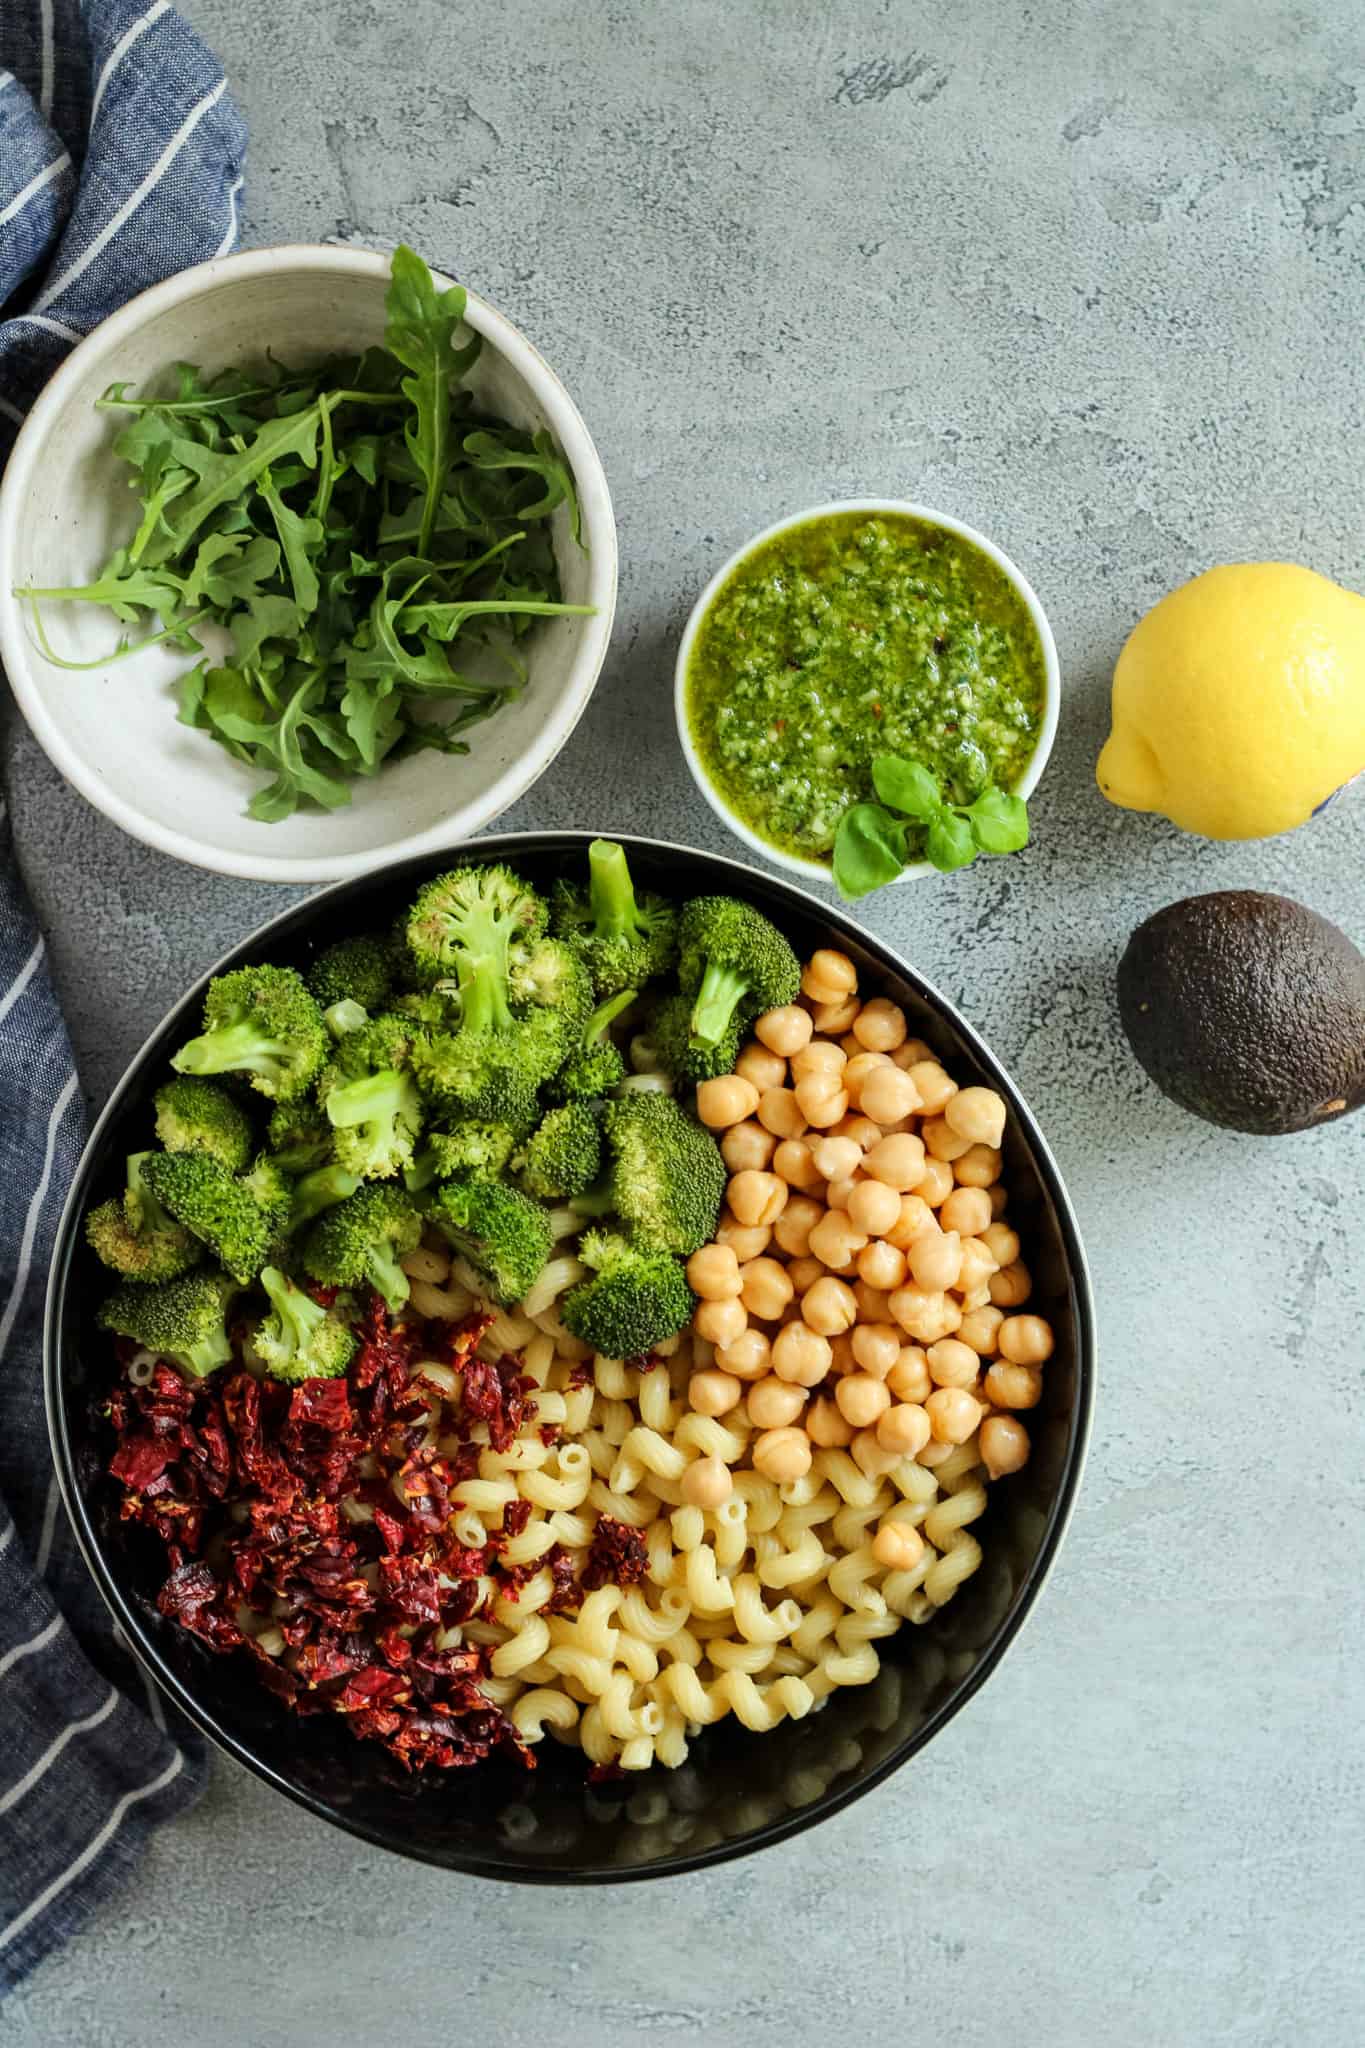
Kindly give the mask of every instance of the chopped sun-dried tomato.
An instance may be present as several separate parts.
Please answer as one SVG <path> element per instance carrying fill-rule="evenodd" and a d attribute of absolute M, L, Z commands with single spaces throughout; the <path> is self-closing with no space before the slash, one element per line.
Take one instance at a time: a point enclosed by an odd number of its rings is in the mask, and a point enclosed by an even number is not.
<path fill-rule="evenodd" d="M 597 1523 L 582 1576 L 582 1585 L 585 1590 L 595 1590 L 609 1583 L 625 1586 L 638 1582 L 644 1575 L 647 1564 L 647 1551 L 642 1531 L 612 1517 L 601 1516 Z"/>

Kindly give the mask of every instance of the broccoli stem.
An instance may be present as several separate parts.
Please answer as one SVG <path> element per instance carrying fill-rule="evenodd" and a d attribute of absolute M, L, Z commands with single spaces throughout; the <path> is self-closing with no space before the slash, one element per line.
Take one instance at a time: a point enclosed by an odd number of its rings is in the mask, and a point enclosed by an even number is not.
<path fill-rule="evenodd" d="M 369 1020 L 368 1013 L 361 1004 L 352 999 L 342 999 L 325 1009 L 324 1020 L 332 1035 L 338 1038 L 364 1027 Z"/>
<path fill-rule="evenodd" d="M 729 1027 L 735 1010 L 747 991 L 749 983 L 736 969 L 710 961 L 706 969 L 693 1006 L 691 1021 L 692 1036 L 699 1044 L 709 1047 L 719 1044 Z"/>
<path fill-rule="evenodd" d="M 129 1225 L 138 1237 L 175 1232 L 177 1225 L 142 1180 L 142 1164 L 152 1153 L 145 1151 L 127 1156 L 126 1179 L 128 1195 Z"/>
<path fill-rule="evenodd" d="M 296 1350 L 302 1349 L 317 1327 L 326 1318 L 326 1311 L 298 1288 L 278 1268 L 266 1267 L 261 1272 L 260 1281 L 280 1318 L 282 1331 L 290 1338 Z"/>
<path fill-rule="evenodd" d="M 230 1361 L 234 1355 L 225 1329 L 221 1328 L 207 1338 L 190 1346 L 181 1354 L 197 1376 L 204 1377 Z"/>
<path fill-rule="evenodd" d="M 392 1247 L 383 1243 L 374 1243 L 366 1251 L 364 1262 L 366 1274 L 371 1284 L 383 1298 L 390 1312 L 395 1313 L 405 1304 L 409 1296 L 410 1284 L 408 1277 L 394 1257 Z"/>
<path fill-rule="evenodd" d="M 175 1057 L 173 1064 L 178 1072 L 201 1075 L 210 1075 L 234 1071 L 272 1072 L 279 1061 L 287 1057 L 289 1048 L 281 1042 L 263 1037 L 254 1024 L 242 1022 L 212 1031 L 188 1042 Z"/>
<path fill-rule="evenodd" d="M 329 1092 L 325 1106 L 329 1120 L 334 1127 L 343 1128 L 390 1118 L 403 1109 L 408 1091 L 404 1078 L 395 1070 L 390 1069 L 371 1074 Z"/>
<path fill-rule="evenodd" d="M 295 1185 L 291 1205 L 289 1230 L 292 1236 L 324 1210 L 346 1199 L 361 1186 L 359 1178 L 337 1165 L 327 1165 L 303 1176 Z"/>
<path fill-rule="evenodd" d="M 609 1174 L 606 1181 L 571 1199 L 568 1206 L 575 1215 L 588 1218 L 612 1214 L 616 1209 L 613 1180 Z"/>
<path fill-rule="evenodd" d="M 459 982 L 462 1024 L 473 1032 L 506 1033 L 514 1027 L 507 997 L 509 977 L 509 925 L 506 920 L 473 912 L 461 923 L 460 944 L 463 957 Z"/>
<path fill-rule="evenodd" d="M 584 1047 L 590 1048 L 597 1044 L 615 1019 L 637 999 L 638 990 L 628 989 L 606 999 L 591 1012 L 584 1033 Z"/>
<path fill-rule="evenodd" d="M 643 929 L 625 852 L 620 844 L 595 839 L 589 847 L 589 904 L 597 936 L 603 939 L 638 938 Z"/>

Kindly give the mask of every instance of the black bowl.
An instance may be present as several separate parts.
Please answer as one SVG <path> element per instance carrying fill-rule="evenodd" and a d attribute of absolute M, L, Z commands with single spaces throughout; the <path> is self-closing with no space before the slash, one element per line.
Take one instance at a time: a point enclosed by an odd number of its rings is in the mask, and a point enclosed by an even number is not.
<path fill-rule="evenodd" d="M 217 1655 L 156 1612 L 155 1597 L 166 1571 L 160 1540 L 118 1518 L 119 1489 L 104 1473 L 111 1445 L 97 1408 L 110 1383 L 110 1345 L 93 1318 L 107 1279 L 85 1246 L 80 1222 L 87 1205 L 122 1186 L 124 1156 L 148 1141 L 152 1092 L 166 1076 L 169 1053 L 196 1028 L 206 976 L 168 1014 L 119 1083 L 84 1152 L 61 1225 L 50 1278 L 45 1347 L 46 1398 L 55 1462 L 68 1512 L 97 1585 L 136 1653 L 175 1703 L 230 1754 L 312 1812 L 377 1845 L 450 1869 L 533 1883 L 612 1881 L 682 1872 L 781 1841 L 872 1789 L 917 1753 L 986 1681 L 1022 1624 L 1056 1555 L 1080 1478 L 1092 1401 L 1095 1338 L 1085 1259 L 1063 1182 L 1032 1115 L 991 1053 L 942 996 L 867 933 L 792 885 L 714 855 L 622 835 L 639 881 L 679 896 L 716 891 L 742 894 L 775 918 L 801 953 L 836 943 L 908 1011 L 913 1030 L 937 1048 L 955 1076 L 993 1085 L 1011 1106 L 1006 1148 L 1012 1207 L 1035 1278 L 1035 1303 L 1057 1332 L 1044 1403 L 1031 1418 L 1034 1452 L 1023 1472 L 991 1488 L 988 1512 L 975 1527 L 986 1554 L 981 1568 L 936 1618 L 881 1642 L 882 1673 L 870 1687 L 838 1690 L 819 1713 L 758 1736 L 729 1719 L 701 1735 L 683 1768 L 590 1786 L 579 1753 L 545 1742 L 534 1774 L 497 1762 L 472 1771 L 410 1777 L 378 1746 L 357 1742 L 329 1716 L 297 1721 L 260 1688 L 247 1662 Z M 332 887 L 271 921 L 236 948 L 216 971 L 268 959 L 305 964 L 314 951 L 352 930 L 385 926 L 426 878 L 452 863 L 450 849 Z M 581 872 L 590 834 L 534 833 L 483 837 L 467 850 L 476 859 L 509 859 L 540 885 L 561 871 Z"/>

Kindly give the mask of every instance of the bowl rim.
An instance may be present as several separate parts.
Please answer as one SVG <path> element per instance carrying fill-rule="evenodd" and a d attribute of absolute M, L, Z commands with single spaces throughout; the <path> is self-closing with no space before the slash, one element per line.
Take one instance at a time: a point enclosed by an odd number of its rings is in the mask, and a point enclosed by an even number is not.
<path fill-rule="evenodd" d="M 50 1446 L 62 1500 L 86 1565 L 138 1664 L 195 1726 L 235 1760 L 306 1811 L 371 1844 L 433 1867 L 512 1882 L 547 1885 L 614 1884 L 685 1874 L 774 1846 L 843 1810 L 877 1787 L 927 1745 L 976 1695 L 1017 1640 L 1056 1562 L 1074 1507 L 1088 1453 L 1097 1375 L 1096 1319 L 1088 1263 L 1066 1183 L 1033 1111 L 999 1060 L 954 1004 L 885 941 L 846 913 L 781 877 L 764 876 L 764 886 L 782 892 L 808 914 L 844 927 L 891 975 L 898 976 L 942 1016 L 1003 1094 L 1037 1161 L 1040 1179 L 1055 1207 L 1076 1306 L 1076 1403 L 1065 1460 L 1042 1541 L 1017 1594 L 1008 1624 L 997 1627 L 970 1674 L 919 1728 L 862 1777 L 746 1834 L 689 1854 L 685 1849 L 643 1867 L 582 1863 L 552 1870 L 505 1865 L 495 1855 L 467 1854 L 439 1859 L 420 1848 L 398 1851 L 379 1828 L 331 1809 L 326 1799 L 288 1780 L 219 1722 L 215 1712 L 166 1666 L 134 1603 L 125 1597 L 105 1556 L 76 1476 L 60 1386 L 68 1275 L 77 1246 L 86 1190 L 107 1129 L 121 1115 L 127 1097 L 145 1087 L 148 1052 L 174 1020 L 197 1004 L 210 980 L 247 952 L 259 950 L 278 929 L 309 922 L 359 878 L 351 877 L 293 903 L 257 925 L 191 983 L 150 1032 L 116 1083 L 82 1150 L 54 1238 L 44 1312 L 43 1387 Z M 730 872 L 741 887 L 752 872 L 734 856 L 640 834 L 549 829 L 502 833 L 440 849 L 515 861 L 520 855 L 585 850 L 594 837 L 613 836 L 628 849 L 697 859 Z"/>
<path fill-rule="evenodd" d="M 861 497 L 823 502 L 778 519 L 735 549 L 708 580 L 688 615 L 675 658 L 674 709 L 679 742 L 696 787 L 717 817 L 754 853 L 789 872 L 831 888 L 832 870 L 818 862 L 786 851 L 763 838 L 736 813 L 709 776 L 690 732 L 686 699 L 687 670 L 701 622 L 723 585 L 748 556 L 777 535 L 821 518 L 845 513 L 896 514 L 939 526 L 974 545 L 1001 570 L 1025 604 L 1040 641 L 1044 657 L 1045 689 L 1042 723 L 1037 743 L 1014 789 L 1025 799 L 1033 793 L 1046 767 L 1058 729 L 1062 675 L 1051 625 L 1030 581 L 999 545 L 964 521 L 918 501 Z M 939 873 L 929 861 L 908 864 L 894 880 L 894 886 Z"/>
<path fill-rule="evenodd" d="M 287 243 L 240 251 L 192 266 L 141 292 L 90 331 L 53 372 L 19 430 L 0 485 L 0 655 L 22 715 L 51 763 L 90 804 L 140 843 L 212 872 L 284 884 L 324 883 L 358 877 L 391 860 L 436 850 L 453 836 L 466 837 L 487 826 L 528 791 L 570 738 L 596 686 L 610 643 L 618 588 L 618 548 L 613 506 L 600 455 L 573 398 L 535 346 L 508 317 L 467 287 L 466 323 L 521 374 L 543 409 L 574 477 L 589 554 L 588 601 L 597 604 L 563 691 L 526 750 L 473 799 L 419 830 L 355 852 L 298 855 L 226 850 L 192 832 L 161 825 L 104 783 L 67 739 L 38 681 L 21 601 L 12 594 L 23 494 L 86 366 L 116 347 L 148 319 L 191 300 L 213 286 L 291 270 L 333 272 L 380 283 L 388 280 L 391 257 L 379 251 L 327 244 Z M 457 282 L 433 267 L 438 288 Z"/>

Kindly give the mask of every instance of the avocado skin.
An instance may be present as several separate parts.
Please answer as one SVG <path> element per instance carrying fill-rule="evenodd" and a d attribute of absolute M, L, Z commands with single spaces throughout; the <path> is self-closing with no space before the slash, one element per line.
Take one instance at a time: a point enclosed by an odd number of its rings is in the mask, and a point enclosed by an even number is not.
<path fill-rule="evenodd" d="M 1221 1127 L 1258 1135 L 1282 1135 L 1313 1127 L 1365 1106 L 1365 957 L 1336 926 L 1286 896 L 1252 891 L 1224 891 L 1188 898 L 1159 911 L 1135 930 L 1118 965 L 1117 984 L 1120 1018 L 1136 1058 L 1159 1089 L 1190 1112 Z"/>

